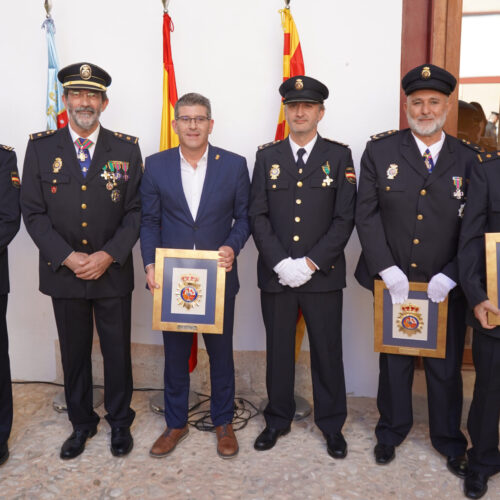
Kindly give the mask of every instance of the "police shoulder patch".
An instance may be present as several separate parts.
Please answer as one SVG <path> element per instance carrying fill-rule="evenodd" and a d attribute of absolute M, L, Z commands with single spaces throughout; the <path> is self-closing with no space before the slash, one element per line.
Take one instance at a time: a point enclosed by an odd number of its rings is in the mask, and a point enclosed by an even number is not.
<path fill-rule="evenodd" d="M 1 145 L 0 143 L 0 149 L 3 149 L 7 151 L 13 151 L 14 149 L 13 147 L 5 145 Z"/>
<path fill-rule="evenodd" d="M 14 187 L 19 189 L 21 185 L 19 175 L 17 171 L 11 171 L 10 175 L 11 177 L 11 182 L 13 186 Z"/>
<path fill-rule="evenodd" d="M 399 131 L 397 130 L 391 130 L 376 134 L 375 134 L 370 137 L 371 140 L 374 141 L 388 137 L 393 135 L 397 133 Z"/>
<path fill-rule="evenodd" d="M 54 134 L 57 130 L 47 130 L 45 131 L 38 132 L 36 133 L 30 134 L 30 140 L 36 140 L 50 136 Z"/>
<path fill-rule="evenodd" d="M 349 166 L 345 168 L 345 177 L 347 181 L 348 182 L 352 184 L 356 184 L 356 175 L 355 170 L 353 166 Z"/>
<path fill-rule="evenodd" d="M 126 142 L 131 142 L 129 143 L 137 144 L 139 139 L 136 137 L 126 134 L 119 132 L 114 132 L 114 136 Z"/>
<path fill-rule="evenodd" d="M 327 138 L 323 138 L 325 141 L 342 146 L 346 148 L 350 148 L 349 147 L 348 145 L 338 141 L 331 139 Z"/>
<path fill-rule="evenodd" d="M 276 140 L 271 142 L 258 146 L 258 150 L 262 150 L 274 145 L 279 144 L 277 143 L 283 142 L 280 140 Z"/>
<path fill-rule="evenodd" d="M 490 161 L 496 159 L 500 159 L 500 151 L 493 151 L 491 152 L 484 152 L 477 154 L 478 160 L 482 163 Z"/>
<path fill-rule="evenodd" d="M 465 139 L 461 139 L 460 142 L 465 146 L 473 150 L 477 153 L 481 153 L 485 152 L 484 148 L 483 148 L 477 144 L 472 142 Z"/>

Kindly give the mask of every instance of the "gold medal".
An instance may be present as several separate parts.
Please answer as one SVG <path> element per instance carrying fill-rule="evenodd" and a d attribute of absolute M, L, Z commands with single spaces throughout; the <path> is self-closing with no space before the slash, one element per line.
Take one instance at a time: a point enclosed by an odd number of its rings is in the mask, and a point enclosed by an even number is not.
<path fill-rule="evenodd" d="M 273 164 L 271 167 L 269 174 L 270 174 L 270 178 L 273 180 L 277 180 L 277 179 L 280 174 L 280 166 L 277 164 Z"/>
<path fill-rule="evenodd" d="M 52 168 L 54 174 L 55 173 L 59 173 L 60 169 L 61 170 L 63 163 L 61 158 L 59 157 L 58 157 L 54 160 Z"/>
<path fill-rule="evenodd" d="M 108 190 L 112 190 L 113 188 L 114 187 L 112 182 L 108 182 L 106 185 L 106 189 Z"/>
<path fill-rule="evenodd" d="M 111 198 L 113 202 L 118 202 L 120 198 L 120 191 L 118 189 L 114 189 L 111 194 Z"/>
<path fill-rule="evenodd" d="M 78 153 L 78 158 L 80 162 L 84 162 L 86 159 L 86 155 L 84 150 L 82 149 L 80 149 Z"/>
<path fill-rule="evenodd" d="M 390 164 L 387 170 L 387 179 L 392 180 L 397 176 L 398 172 L 398 165 L 393 163 L 391 164 Z"/>

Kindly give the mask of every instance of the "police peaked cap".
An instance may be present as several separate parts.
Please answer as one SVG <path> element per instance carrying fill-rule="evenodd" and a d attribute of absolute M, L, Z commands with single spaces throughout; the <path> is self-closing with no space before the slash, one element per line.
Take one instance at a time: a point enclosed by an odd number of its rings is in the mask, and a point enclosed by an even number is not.
<path fill-rule="evenodd" d="M 294 102 L 308 102 L 321 103 L 329 97 L 329 90 L 324 84 L 313 78 L 301 75 L 286 79 L 279 88 L 280 95 L 284 98 L 283 102 L 286 104 Z"/>
<path fill-rule="evenodd" d="M 104 92 L 106 91 L 112 80 L 110 75 L 104 70 L 98 66 L 87 62 L 82 62 L 63 67 L 58 73 L 58 78 L 65 89 L 85 89 Z"/>
<path fill-rule="evenodd" d="M 423 64 L 409 71 L 402 79 L 402 86 L 404 91 L 407 96 L 415 91 L 425 89 L 435 90 L 447 95 L 451 94 L 455 88 L 457 81 L 453 75 L 444 69 L 431 64 Z"/>

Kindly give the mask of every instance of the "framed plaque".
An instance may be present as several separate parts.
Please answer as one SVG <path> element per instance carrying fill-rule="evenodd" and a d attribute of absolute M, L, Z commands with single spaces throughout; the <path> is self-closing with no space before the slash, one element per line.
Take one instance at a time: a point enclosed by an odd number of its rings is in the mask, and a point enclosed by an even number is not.
<path fill-rule="evenodd" d="M 499 279 L 498 270 L 500 267 L 500 233 L 485 233 L 486 266 L 487 292 L 488 298 L 494 305 L 498 307 L 499 301 Z M 488 313 L 488 323 L 491 325 L 500 325 L 500 317 L 489 312 Z"/>
<path fill-rule="evenodd" d="M 374 316 L 375 324 L 374 329 L 375 335 L 374 350 L 378 352 L 440 358 L 444 358 L 446 354 L 446 338 L 448 298 L 440 303 L 433 303 L 427 296 L 427 283 L 410 282 L 410 288 L 408 300 L 402 304 L 393 305 L 389 291 L 382 280 L 375 280 L 374 301 L 375 307 Z"/>
<path fill-rule="evenodd" d="M 154 290 L 153 311 L 153 329 L 177 332 L 208 333 L 221 334 L 223 330 L 224 298 L 226 269 L 218 266 L 218 251 L 205 251 L 157 248 L 155 259 L 155 280 L 161 287 Z"/>

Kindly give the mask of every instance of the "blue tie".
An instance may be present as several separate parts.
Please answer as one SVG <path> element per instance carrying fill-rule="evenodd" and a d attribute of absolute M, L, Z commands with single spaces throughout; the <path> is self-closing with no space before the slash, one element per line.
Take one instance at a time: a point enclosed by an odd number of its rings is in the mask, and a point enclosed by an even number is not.
<path fill-rule="evenodd" d="M 75 141 L 75 145 L 79 148 L 77 155 L 83 177 L 85 178 L 91 163 L 91 157 L 88 148 L 94 144 L 89 139 L 79 138 Z"/>
<path fill-rule="evenodd" d="M 423 155 L 424 161 L 429 174 L 433 172 L 432 171 L 434 167 L 434 162 L 431 154 L 429 149 L 426 149 Z"/>

